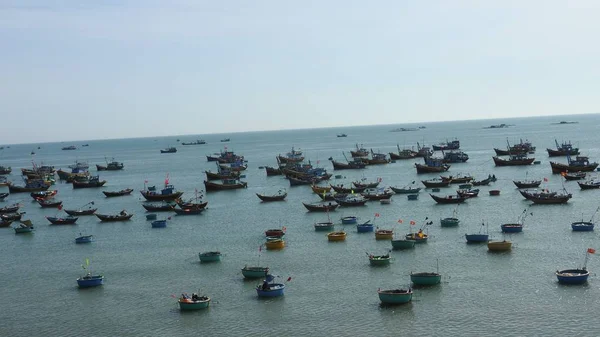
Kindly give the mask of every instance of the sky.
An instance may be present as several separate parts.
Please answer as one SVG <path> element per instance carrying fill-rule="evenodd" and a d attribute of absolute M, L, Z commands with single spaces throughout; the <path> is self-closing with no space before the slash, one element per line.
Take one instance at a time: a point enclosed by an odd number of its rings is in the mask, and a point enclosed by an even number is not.
<path fill-rule="evenodd" d="M 400 123 L 599 113 L 598 92 L 600 86 L 599 1 L 571 1 L 539 0 L 519 1 L 442 0 L 398 1 L 300 1 L 103 0 L 73 1 L 45 0 L 0 0 L 0 144 L 13 143 L 120 138 Z"/>

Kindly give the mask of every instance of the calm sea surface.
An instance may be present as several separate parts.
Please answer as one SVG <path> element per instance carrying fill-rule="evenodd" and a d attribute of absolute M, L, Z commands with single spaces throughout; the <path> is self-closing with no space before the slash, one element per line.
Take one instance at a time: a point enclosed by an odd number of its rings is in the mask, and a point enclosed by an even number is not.
<path fill-rule="evenodd" d="M 75 208 L 94 200 L 101 213 L 115 213 L 123 209 L 136 213 L 131 222 L 101 224 L 96 217 L 80 217 L 75 226 L 50 226 L 44 217 L 56 215 L 56 209 L 43 209 L 24 192 L 8 196 L 0 207 L 18 202 L 37 228 L 32 235 L 15 235 L 11 228 L 0 228 L 0 264 L 3 317 L 0 321 L 0 336 L 305 336 L 432 336 L 436 335 L 457 336 L 597 336 L 600 326 L 596 310 L 600 301 L 599 256 L 591 256 L 588 265 L 593 275 L 585 286 L 563 286 L 556 283 L 555 270 L 582 266 L 587 247 L 600 249 L 596 232 L 571 232 L 570 222 L 590 218 L 599 205 L 600 190 L 581 191 L 575 182 L 564 182 L 560 175 L 552 175 L 545 147 L 554 147 L 554 140 L 571 141 L 593 160 L 600 160 L 599 115 L 434 123 L 423 124 L 427 129 L 408 132 L 388 132 L 399 125 L 95 141 L 15 145 L 0 151 L 0 165 L 14 167 L 9 179 L 20 183 L 20 168 L 30 168 L 33 161 L 63 169 L 77 160 L 89 162 L 92 171 L 108 157 L 125 163 L 124 171 L 100 172 L 100 178 L 109 181 L 102 189 L 76 189 L 59 181 L 54 187 L 65 208 Z M 494 173 L 499 180 L 481 191 L 480 196 L 457 207 L 460 227 L 441 229 L 438 219 L 452 215 L 455 205 L 438 205 L 422 190 L 418 201 L 408 201 L 405 195 L 395 195 L 388 206 L 371 201 L 366 207 L 338 209 L 330 215 L 333 221 L 352 214 L 403 235 L 410 231 L 410 219 L 422 224 L 427 217 L 432 220 L 429 242 L 407 251 L 392 251 L 393 262 L 387 267 L 370 267 L 366 253 L 382 254 L 392 247 L 389 241 L 376 241 L 373 233 L 357 234 L 354 226 L 346 225 L 347 241 L 331 244 L 323 232 L 315 232 L 312 223 L 327 220 L 327 214 L 307 212 L 300 202 L 319 201 L 308 186 L 291 187 L 283 177 L 267 177 L 261 166 L 276 166 L 275 155 L 301 148 L 308 159 L 342 177 L 331 182 L 349 184 L 354 180 L 382 178 L 382 185 L 402 186 L 437 176 L 416 174 L 415 159 L 371 167 L 364 170 L 333 171 L 329 157 L 339 160 L 357 143 L 384 153 L 419 143 L 429 145 L 457 137 L 470 159 L 466 164 L 453 164 L 448 174 L 469 173 L 480 179 Z M 247 158 L 247 189 L 207 193 L 208 210 L 199 216 L 173 216 L 165 229 L 152 229 L 141 206 L 144 181 L 160 186 L 168 174 L 173 185 L 191 198 L 196 190 L 204 190 L 204 171 L 217 168 L 205 157 L 226 147 Z M 491 255 L 485 245 L 466 245 L 464 233 L 479 231 L 482 221 L 488 222 L 491 236 L 501 240 L 500 224 L 514 221 L 527 208 L 529 213 L 523 233 L 512 235 L 513 252 Z M 436 271 L 437 264 L 444 280 L 439 286 L 416 289 L 412 303 L 395 307 L 380 306 L 376 289 L 408 287 L 410 272 Z M 283 280 L 291 277 L 284 297 L 268 300 L 258 299 L 253 288 L 260 281 L 244 281 L 240 269 L 245 265 L 256 265 L 259 260 Z M 574 197 L 565 205 L 531 206 L 518 192 L 511 180 L 547 178 L 545 189 L 567 189 Z M 522 138 L 533 142 L 540 165 L 525 167 L 495 167 L 492 161 L 494 147 L 505 148 L 507 139 L 513 144 Z M 183 292 L 198 292 L 214 299 L 208 311 L 180 313 L 173 297 Z M 287 226 L 286 249 L 259 253 L 265 229 Z M 78 290 L 76 280 L 87 257 L 92 270 L 105 276 L 105 285 L 94 289 Z M 285 187 L 290 192 L 285 202 L 261 203 L 254 193 L 271 193 Z M 198 252 L 218 250 L 225 254 L 219 264 L 199 264 Z M 133 195 L 106 199 L 101 190 L 111 191 L 134 187 Z M 95 235 L 96 242 L 77 246 L 73 239 L 81 233 Z M 178 140 L 206 139 L 207 145 L 178 146 Z M 506 129 L 482 129 L 499 122 L 516 125 Z M 159 149 L 177 144 L 178 153 L 160 154 Z M 61 151 L 61 146 L 77 145 L 78 151 Z M 489 189 L 501 189 L 501 196 L 489 197 Z M 580 122 L 576 124 L 552 125 L 564 119 Z M 336 138 L 337 133 L 348 133 L 348 138 Z M 456 186 L 440 193 L 452 194 Z M 229 144 L 218 141 L 229 136 Z"/>

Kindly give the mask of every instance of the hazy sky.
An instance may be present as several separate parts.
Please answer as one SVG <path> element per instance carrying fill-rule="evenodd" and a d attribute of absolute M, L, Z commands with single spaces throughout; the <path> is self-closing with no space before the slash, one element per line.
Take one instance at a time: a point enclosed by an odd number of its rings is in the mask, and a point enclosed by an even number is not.
<path fill-rule="evenodd" d="M 95 0 L 83 1 L 33 0 L 0 0 L 0 143 L 9 143 L 210 133 L 242 131 L 417 122 L 444 120 L 597 113 L 600 86 L 599 1 L 480 1 L 422 1 L 292 1 Z"/>

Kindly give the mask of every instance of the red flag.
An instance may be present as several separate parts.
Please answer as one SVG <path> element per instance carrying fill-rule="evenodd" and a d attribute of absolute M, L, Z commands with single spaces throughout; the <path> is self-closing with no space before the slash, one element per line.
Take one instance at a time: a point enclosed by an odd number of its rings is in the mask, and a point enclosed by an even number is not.
<path fill-rule="evenodd" d="M 287 280 L 288 282 L 291 281 L 292 278 L 290 277 L 289 276 Z"/>
<path fill-rule="evenodd" d="M 410 223 L 410 225 L 414 225 L 417 223 L 415 221 L 411 220 Z"/>
<path fill-rule="evenodd" d="M 596 250 L 592 248 L 588 248 L 587 252 L 591 254 L 595 254 Z"/>
<path fill-rule="evenodd" d="M 285 226 L 281 229 L 285 232 L 287 228 Z"/>
<path fill-rule="evenodd" d="M 399 218 L 398 223 L 402 224 L 404 222 L 402 221 L 404 220 L 400 219 Z"/>
<path fill-rule="evenodd" d="M 375 213 L 375 217 L 379 217 L 381 215 L 379 213 Z"/>
<path fill-rule="evenodd" d="M 63 206 L 62 208 L 62 204 L 58 205 L 57 209 L 58 207 L 58 210 L 62 210 Z"/>
<path fill-rule="evenodd" d="M 544 183 L 545 182 L 548 182 L 548 179 L 547 178 L 543 178 Z"/>

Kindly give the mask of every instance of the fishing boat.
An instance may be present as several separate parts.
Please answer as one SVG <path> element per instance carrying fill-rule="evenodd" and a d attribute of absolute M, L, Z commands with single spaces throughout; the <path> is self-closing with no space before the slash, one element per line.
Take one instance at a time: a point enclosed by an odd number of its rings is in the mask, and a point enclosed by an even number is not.
<path fill-rule="evenodd" d="M 338 193 L 352 194 L 353 193 L 360 193 L 366 190 L 366 187 L 346 187 L 342 184 L 338 185 L 330 185 L 333 190 Z"/>
<path fill-rule="evenodd" d="M 346 158 L 347 162 L 346 163 L 337 161 L 333 160 L 331 160 L 333 167 L 334 170 L 338 170 L 359 169 L 365 169 L 367 164 L 364 161 L 360 160 L 356 160 L 348 161 Z"/>
<path fill-rule="evenodd" d="M 380 266 L 389 265 L 391 260 L 391 257 L 388 251 L 388 254 L 382 255 L 375 255 L 367 253 L 368 259 L 369 257 L 369 262 L 371 266 Z"/>
<path fill-rule="evenodd" d="M 508 159 L 503 158 L 495 156 L 494 155 L 493 160 L 496 166 L 520 166 L 531 165 L 535 160 L 535 158 L 530 158 L 525 154 L 511 154 Z"/>
<path fill-rule="evenodd" d="M 583 267 L 574 269 L 558 270 L 556 271 L 556 275 L 559 283 L 564 284 L 575 285 L 582 284 L 587 282 L 589 276 L 589 272 L 586 267 L 589 255 L 590 254 L 595 254 L 595 249 L 591 248 L 588 248 L 585 257 Z"/>
<path fill-rule="evenodd" d="M 247 182 L 243 182 L 239 180 L 235 179 L 226 179 L 221 181 L 221 183 L 217 183 L 210 181 L 204 181 L 205 188 L 207 192 L 210 191 L 214 191 L 229 190 L 245 188 L 247 187 Z"/>
<path fill-rule="evenodd" d="M 142 207 L 143 207 L 148 211 L 152 212 L 173 211 L 175 208 L 176 204 L 174 203 L 167 202 L 157 203 L 152 203 L 144 202 L 146 203 L 142 203 Z"/>
<path fill-rule="evenodd" d="M 468 183 L 473 180 L 473 177 L 469 175 L 459 174 L 455 176 L 449 175 L 451 176 L 441 176 L 439 177 L 443 180 L 441 181 L 447 181 L 451 184 L 463 184 Z"/>
<path fill-rule="evenodd" d="M 229 142 L 230 140 L 230 138 L 224 138 L 226 139 L 221 139 L 220 142 Z"/>
<path fill-rule="evenodd" d="M 78 278 L 77 279 L 77 283 L 79 288 L 88 288 L 93 287 L 100 286 L 103 284 L 104 278 L 102 275 L 94 275 L 89 269 L 89 259 L 86 258 L 85 263 L 86 264 L 81 267 L 88 272 L 85 275 Z"/>
<path fill-rule="evenodd" d="M 312 191 L 316 194 L 320 194 L 327 193 L 331 190 L 331 186 L 323 186 L 311 185 L 311 187 Z"/>
<path fill-rule="evenodd" d="M 434 188 L 445 187 L 449 186 L 450 182 L 451 181 L 439 179 L 429 179 L 431 180 L 427 180 L 421 181 L 423 185 L 427 188 Z"/>
<path fill-rule="evenodd" d="M 390 186 L 390 188 L 394 193 L 399 194 L 412 194 L 419 193 L 421 189 L 420 187 L 414 187 L 411 185 L 406 185 L 408 186 L 400 187 L 401 188 Z M 413 180 L 413 184 L 415 183 Z"/>
<path fill-rule="evenodd" d="M 571 158 L 570 155 L 567 155 L 567 164 L 550 161 L 551 168 L 553 173 L 558 174 L 562 172 L 588 172 L 596 170 L 599 164 L 596 162 L 590 162 L 588 156 L 578 156 L 574 159 Z"/>
<path fill-rule="evenodd" d="M 181 142 L 181 145 L 187 146 L 190 145 L 201 145 L 206 144 L 206 142 L 205 140 L 197 139 L 197 140 L 190 142 Z"/>
<path fill-rule="evenodd" d="M 578 155 L 579 153 L 579 149 L 575 147 L 573 147 L 570 141 L 568 142 L 563 142 L 560 146 L 555 138 L 556 149 L 553 149 L 547 148 L 548 155 L 551 157 L 558 156 L 574 155 Z"/>
<path fill-rule="evenodd" d="M 417 141 L 417 153 L 416 157 L 428 157 L 432 155 L 433 154 L 433 150 L 431 150 L 431 148 L 424 145 L 422 147 Z"/>
<path fill-rule="evenodd" d="M 457 195 L 467 198 L 472 198 L 477 197 L 480 191 L 479 189 L 474 189 L 469 188 L 465 189 L 460 189 L 456 191 Z"/>
<path fill-rule="evenodd" d="M 327 235 L 328 241 L 345 241 L 346 237 L 347 237 L 347 233 L 343 231 L 335 231 L 337 232 L 332 232 L 328 234 Z"/>
<path fill-rule="evenodd" d="M 186 294 L 182 294 L 182 296 L 178 298 L 178 304 L 181 311 L 191 311 L 205 309 L 209 307 L 210 305 L 211 298 L 206 296 L 199 296 L 195 293 L 190 296 Z"/>
<path fill-rule="evenodd" d="M 418 174 L 427 173 L 436 173 L 448 171 L 451 165 L 444 163 L 442 158 L 434 160 L 430 157 L 423 157 L 425 161 L 425 164 L 414 163 Z"/>
<path fill-rule="evenodd" d="M 366 222 L 359 224 L 356 225 L 357 229 L 357 232 L 360 233 L 373 232 L 374 230 L 374 225 L 370 223 L 370 220 L 367 220 Z"/>
<path fill-rule="evenodd" d="M 280 168 L 276 168 L 268 166 L 265 166 L 266 175 L 268 176 L 272 176 L 281 175 L 283 174 L 282 170 Z"/>
<path fill-rule="evenodd" d="M 534 188 L 538 187 L 541 183 L 543 181 L 539 180 L 514 180 L 513 182 L 516 187 L 520 189 L 525 188 Z"/>
<path fill-rule="evenodd" d="M 429 226 L 433 224 L 433 221 L 429 221 L 428 217 L 426 217 L 424 222 L 420 229 L 415 233 L 412 232 L 412 228 L 411 226 L 411 231 L 410 233 L 405 235 L 405 239 L 414 241 L 416 243 L 426 243 L 428 239 L 428 234 L 423 231 Z M 411 225 L 415 224 L 415 222 L 411 220 Z"/>
<path fill-rule="evenodd" d="M 378 240 L 392 240 L 393 238 L 393 230 L 385 229 L 379 229 L 375 230 L 375 239 Z"/>
<path fill-rule="evenodd" d="M 31 192 L 30 195 L 34 200 L 44 199 L 48 199 L 54 197 L 57 193 L 59 191 L 55 190 L 46 190 L 48 191 L 43 191 Z"/>
<path fill-rule="evenodd" d="M 176 199 L 175 201 L 178 206 L 182 209 L 205 209 L 208 203 L 209 202 L 205 201 L 203 203 L 202 199 L 203 195 L 199 195 L 197 189 L 195 192 L 195 197 L 186 201 L 184 201 L 180 199 Z"/>
<path fill-rule="evenodd" d="M 219 262 L 221 259 L 222 254 L 218 251 L 207 251 L 209 252 L 205 252 L 199 253 L 199 258 L 201 263 L 210 262 Z"/>
<path fill-rule="evenodd" d="M 496 181 L 496 179 L 495 175 L 487 175 L 489 176 L 485 179 L 481 180 L 472 180 L 471 183 L 474 186 L 486 186 L 490 184 L 492 182 Z"/>
<path fill-rule="evenodd" d="M 62 147 L 61 150 L 76 150 L 77 148 L 76 146 L 72 145 L 70 146 Z"/>
<path fill-rule="evenodd" d="M 129 189 L 125 189 L 118 191 L 103 191 L 103 194 L 107 197 L 114 197 L 119 196 L 130 195 L 133 191 L 133 189 L 127 188 Z"/>
<path fill-rule="evenodd" d="M 433 200 L 440 204 L 455 204 L 462 203 L 468 198 L 463 196 L 457 195 L 452 195 L 444 196 L 442 197 L 431 194 L 429 194 Z"/>
<path fill-rule="evenodd" d="M 12 220 L 8 220 L 3 218 L 0 218 L 0 228 L 4 228 L 9 227 L 12 223 L 13 222 Z"/>
<path fill-rule="evenodd" d="M 314 223 L 314 227 L 315 231 L 331 231 L 334 229 L 334 225 L 330 218 L 329 213 L 328 211 L 327 214 L 327 221 L 325 222 L 318 222 Z"/>
<path fill-rule="evenodd" d="M 285 284 L 281 283 L 275 283 L 274 279 L 276 278 L 273 275 L 267 274 L 265 279 L 262 284 L 257 285 L 256 289 L 258 297 L 278 297 L 284 295 Z"/>
<path fill-rule="evenodd" d="M 122 211 L 115 215 L 111 215 L 95 214 L 102 222 L 110 222 L 125 221 L 130 220 L 133 216 L 135 214 L 131 214 L 124 210 L 122 210 Z"/>
<path fill-rule="evenodd" d="M 267 237 L 267 241 L 265 242 L 265 246 L 267 250 L 279 250 L 284 248 L 285 246 L 285 241 L 282 239 L 278 237 Z"/>
<path fill-rule="evenodd" d="M 39 203 L 42 208 L 57 208 L 61 206 L 63 201 L 51 199 L 45 200 L 47 199 L 40 199 L 36 201 Z"/>
<path fill-rule="evenodd" d="M 265 231 L 265 236 L 268 237 L 273 237 L 280 238 L 284 236 L 285 234 L 285 227 L 281 229 L 269 229 Z"/>
<path fill-rule="evenodd" d="M 483 222 L 482 221 L 482 226 L 480 229 L 479 233 L 471 234 L 465 234 L 465 236 L 467 243 L 477 243 L 488 242 L 489 240 L 489 235 L 487 231 L 487 225 Z M 485 234 L 483 231 L 484 226 L 485 228 Z"/>
<path fill-rule="evenodd" d="M 342 138 L 347 137 L 347 134 L 341 133 L 343 134 L 337 134 L 337 136 L 338 138 Z"/>
<path fill-rule="evenodd" d="M 205 207 L 197 206 L 193 207 L 181 208 L 181 205 L 180 208 L 176 208 L 172 209 L 178 216 L 183 215 L 194 215 L 201 214 L 205 209 Z"/>
<path fill-rule="evenodd" d="M 279 201 L 284 201 L 287 196 L 287 191 L 284 189 L 280 190 L 275 194 L 271 195 L 269 195 L 262 194 L 256 193 L 256 194 L 259 199 L 264 202 Z"/>
<path fill-rule="evenodd" d="M 578 180 L 582 180 L 586 178 L 587 174 L 586 172 L 561 172 L 561 176 L 562 176 L 568 181 Z"/>
<path fill-rule="evenodd" d="M 418 286 L 426 286 L 439 284 L 441 281 L 441 276 L 442 275 L 437 272 L 421 272 L 415 273 L 411 272 L 410 277 L 413 284 L 413 285 Z"/>
<path fill-rule="evenodd" d="M 502 241 L 488 241 L 487 246 L 488 246 L 488 250 L 492 252 L 503 252 L 510 251 L 512 247 L 512 242 L 504 240 Z"/>
<path fill-rule="evenodd" d="M 283 164 L 290 163 L 303 162 L 304 158 L 302 155 L 302 151 L 298 150 L 295 150 L 293 146 L 291 150 L 291 151 L 287 153 L 283 156 L 278 154 L 277 158 L 278 162 Z"/>
<path fill-rule="evenodd" d="M 266 277 L 269 271 L 269 267 L 251 266 L 244 266 L 244 268 L 242 268 L 242 275 L 247 279 L 254 279 L 259 278 Z"/>
<path fill-rule="evenodd" d="M 527 209 L 523 209 L 525 210 L 518 216 L 516 223 L 509 223 L 503 224 L 501 225 L 501 229 L 503 233 L 515 233 L 522 232 L 525 220 L 528 214 Z"/>
<path fill-rule="evenodd" d="M 19 205 L 21 204 L 13 204 L 11 205 L 10 205 L 0 208 L 0 214 L 13 213 L 18 211 L 21 206 Z"/>
<path fill-rule="evenodd" d="M 346 216 L 341 218 L 341 223 L 344 224 L 356 224 L 357 222 L 357 217 L 355 216 Z"/>
<path fill-rule="evenodd" d="M 398 289 L 382 290 L 378 289 L 378 295 L 381 303 L 390 305 L 399 304 L 409 303 L 412 299 L 413 293 L 412 289 Z"/>
<path fill-rule="evenodd" d="M 399 239 L 393 239 L 392 241 L 391 239 L 392 248 L 395 250 L 402 250 L 407 249 L 414 248 L 416 242 L 415 240 Z"/>
<path fill-rule="evenodd" d="M 388 153 L 390 157 L 391 160 L 402 160 L 415 158 L 417 156 L 417 152 L 413 151 L 409 149 L 400 149 L 399 144 L 397 144 L 398 153 L 392 152 Z"/>
<path fill-rule="evenodd" d="M 101 180 L 100 181 L 99 176 L 91 176 L 86 179 L 82 180 L 73 180 L 72 183 L 74 189 L 79 188 L 87 188 L 102 187 L 106 182 L 106 180 Z"/>
<path fill-rule="evenodd" d="M 359 144 L 356 144 L 355 146 L 355 150 L 351 150 L 350 152 L 352 157 L 354 158 L 361 157 L 368 157 L 369 153 L 369 152 L 366 148 L 365 149 L 361 143 L 360 147 Z"/>
<path fill-rule="evenodd" d="M 464 163 L 468 161 L 469 157 L 465 152 L 461 151 L 450 151 L 446 152 L 442 152 L 443 154 L 443 162 L 446 163 Z"/>
<path fill-rule="evenodd" d="M 173 185 L 168 184 L 168 177 L 166 178 L 164 188 L 159 192 L 157 192 L 155 186 L 150 186 L 146 189 L 141 191 L 140 192 L 145 199 L 149 201 L 165 201 L 174 200 L 181 197 L 184 192 L 176 191 Z"/>
<path fill-rule="evenodd" d="M 360 194 L 366 199 L 369 200 L 379 201 L 384 200 L 390 200 L 393 195 L 396 194 L 391 190 L 386 188 L 382 189 L 369 188 Z"/>
<path fill-rule="evenodd" d="M 455 208 L 453 212 L 453 213 L 452 217 L 448 217 L 440 219 L 441 228 L 442 227 L 455 227 L 459 225 L 460 221 L 456 216 L 457 210 L 457 208 Z"/>
<path fill-rule="evenodd" d="M 344 207 L 363 206 L 364 206 L 369 199 L 366 198 L 359 194 L 351 194 L 343 195 L 338 194 L 334 198 L 337 204 Z"/>
<path fill-rule="evenodd" d="M 519 190 L 520 194 L 526 199 L 531 201 L 536 204 L 559 204 L 566 203 L 572 198 L 572 194 L 564 190 L 560 192 L 551 192 L 547 190 L 541 191 Z"/>
<path fill-rule="evenodd" d="M 75 238 L 75 243 L 78 244 L 89 243 L 93 242 L 93 235 L 81 235 L 81 233 L 80 232 L 80 236 Z"/>
<path fill-rule="evenodd" d="M 105 156 L 106 165 L 102 165 L 96 164 L 96 167 L 98 171 L 112 171 L 121 170 L 124 168 L 124 164 L 121 162 L 115 161 L 114 159 L 110 162 L 109 163 Z"/>
<path fill-rule="evenodd" d="M 592 189 L 596 189 L 600 188 L 600 180 L 596 180 L 592 179 L 584 182 L 577 182 L 580 188 L 580 189 L 585 190 Z"/>
<path fill-rule="evenodd" d="M 388 159 L 386 154 L 380 153 L 375 153 L 371 148 L 370 153 L 371 151 L 371 157 L 362 158 L 361 160 L 368 165 L 377 165 L 386 164 L 390 162 L 390 160 Z"/>
<path fill-rule="evenodd" d="M 10 167 L 0 166 L 0 175 L 7 175 L 11 173 L 12 172 L 12 168 Z"/>
<path fill-rule="evenodd" d="M 15 234 L 30 233 L 34 230 L 34 227 L 31 221 L 32 220 L 20 220 L 19 222 L 21 223 L 15 227 L 14 228 Z"/>
<path fill-rule="evenodd" d="M 14 221 L 21 220 L 23 214 L 25 214 L 25 212 L 14 212 L 12 213 L 1 213 L 0 215 L 0 219 L 2 219 L 4 221 Z"/>
<path fill-rule="evenodd" d="M 43 191 L 48 190 L 51 185 L 52 184 L 50 184 L 38 179 L 39 180 L 30 181 L 25 184 L 25 186 L 21 186 L 13 185 L 11 182 L 8 186 L 10 194 L 11 193 L 30 192 Z"/>
<path fill-rule="evenodd" d="M 499 148 L 493 148 L 498 156 L 503 156 L 517 154 L 522 154 L 535 153 L 536 147 L 532 145 L 532 143 L 526 140 L 524 142 L 521 138 L 519 143 L 511 146 L 507 138 L 507 150 L 497 149 Z"/>
<path fill-rule="evenodd" d="M 456 139 L 455 140 L 443 142 L 440 143 L 435 145 L 432 145 L 433 150 L 436 151 L 455 150 L 459 149 L 460 147 L 460 141 Z"/>
<path fill-rule="evenodd" d="M 65 217 L 49 217 L 47 216 L 46 218 L 51 224 L 56 225 L 75 224 L 75 223 L 78 219 L 78 217 L 69 216 Z"/>
<path fill-rule="evenodd" d="M 336 202 L 320 203 L 311 203 L 309 204 L 302 202 L 305 208 L 309 211 L 313 211 L 326 212 L 333 211 L 340 206 Z"/>
<path fill-rule="evenodd" d="M 583 217 L 583 213 L 581 221 L 579 221 L 571 223 L 571 227 L 573 231 L 593 231 L 595 225 L 593 221 L 594 216 L 595 216 L 600 209 L 600 207 L 598 207 L 591 217 L 589 221 L 584 221 Z"/>
<path fill-rule="evenodd" d="M 178 150 L 174 147 L 167 147 L 169 148 L 162 149 L 161 148 L 160 153 L 164 154 L 165 153 L 176 153 L 177 151 Z M 187 145 L 185 144 L 181 143 L 183 144 L 181 145 Z"/>
<path fill-rule="evenodd" d="M 167 220 L 165 219 L 161 219 L 159 220 L 155 220 L 151 222 L 151 227 L 154 228 L 165 228 L 167 225 Z"/>

